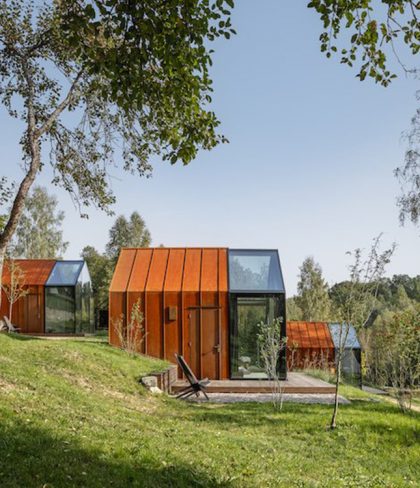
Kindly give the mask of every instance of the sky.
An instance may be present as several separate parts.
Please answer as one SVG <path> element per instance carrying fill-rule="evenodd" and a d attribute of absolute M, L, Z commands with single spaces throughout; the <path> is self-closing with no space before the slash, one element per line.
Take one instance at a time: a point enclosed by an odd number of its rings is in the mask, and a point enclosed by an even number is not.
<path fill-rule="evenodd" d="M 388 88 L 382 88 L 371 81 L 359 82 L 355 71 L 320 53 L 318 39 L 322 26 L 315 13 L 305 7 L 306 1 L 293 2 L 237 0 L 232 19 L 238 34 L 230 40 L 216 41 L 211 74 L 214 81 L 214 109 L 221 121 L 221 132 L 231 141 L 208 152 L 202 152 L 188 167 L 155 160 L 153 178 L 143 179 L 124 173 L 116 167 L 111 173 L 111 185 L 117 198 L 114 213 L 127 215 L 136 210 L 143 216 L 152 234 L 153 245 L 178 246 L 225 246 L 233 248 L 273 248 L 279 250 L 288 296 L 295 294 L 300 264 L 309 255 L 318 261 L 329 284 L 346 279 L 350 262 L 345 252 L 357 248 L 368 249 L 374 237 L 383 232 L 384 248 L 396 242 L 398 246 L 387 274 L 420 274 L 420 228 L 409 223 L 400 227 L 396 199 L 400 190 L 392 171 L 403 162 L 405 143 L 400 135 L 408 128 L 416 107 L 415 92 L 418 86 L 402 75 Z M 65 191 L 51 186 L 51 170 L 45 166 L 36 183 L 46 186 L 58 198 L 60 209 L 65 210 L 64 237 L 70 243 L 65 258 L 78 258 L 83 247 L 89 244 L 103 251 L 114 218 L 91 208 L 88 220 L 80 219 L 78 211 Z M 21 180 L 19 139 L 23 128 L 0 109 L 1 174 Z"/>

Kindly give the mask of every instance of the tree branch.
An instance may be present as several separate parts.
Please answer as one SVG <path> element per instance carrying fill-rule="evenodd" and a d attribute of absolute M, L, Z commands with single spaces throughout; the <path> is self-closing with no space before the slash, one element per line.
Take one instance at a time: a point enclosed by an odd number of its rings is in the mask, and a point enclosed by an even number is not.
<path fill-rule="evenodd" d="M 74 92 L 81 77 L 83 73 L 83 70 L 80 70 L 77 75 L 72 84 L 66 96 L 59 104 L 52 113 L 48 116 L 46 121 L 40 128 L 35 131 L 36 137 L 39 138 L 48 131 L 60 115 L 68 106 L 71 103 Z"/>

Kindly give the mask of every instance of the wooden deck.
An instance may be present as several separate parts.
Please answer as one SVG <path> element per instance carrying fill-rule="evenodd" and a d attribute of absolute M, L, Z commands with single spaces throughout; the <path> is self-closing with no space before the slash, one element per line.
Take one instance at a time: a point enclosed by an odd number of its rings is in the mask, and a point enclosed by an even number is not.
<path fill-rule="evenodd" d="M 288 373 L 288 379 L 281 382 L 284 393 L 307 394 L 330 394 L 335 392 L 335 387 L 328 383 L 301 373 Z M 266 393 L 271 392 L 271 382 L 266 380 L 212 380 L 205 391 L 212 393 Z M 178 380 L 172 386 L 172 393 L 176 393 L 187 386 L 186 381 Z"/>

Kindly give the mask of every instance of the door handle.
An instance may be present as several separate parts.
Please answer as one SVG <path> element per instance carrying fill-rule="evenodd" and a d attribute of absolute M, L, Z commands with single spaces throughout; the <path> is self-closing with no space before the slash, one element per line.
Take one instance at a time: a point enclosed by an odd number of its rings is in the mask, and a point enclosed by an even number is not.
<path fill-rule="evenodd" d="M 220 353 L 220 348 L 221 350 L 220 344 L 218 344 L 214 346 L 213 349 L 214 350 L 219 353 Z"/>

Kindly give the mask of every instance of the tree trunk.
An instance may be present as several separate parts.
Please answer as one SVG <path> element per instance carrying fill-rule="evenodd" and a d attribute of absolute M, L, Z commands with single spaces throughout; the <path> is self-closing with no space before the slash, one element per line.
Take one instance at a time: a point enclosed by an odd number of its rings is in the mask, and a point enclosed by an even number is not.
<path fill-rule="evenodd" d="M 10 301 L 9 308 L 9 321 L 12 322 L 12 309 L 13 305 L 12 301 Z"/>
<path fill-rule="evenodd" d="M 332 417 L 330 427 L 332 430 L 336 428 L 336 421 L 338 412 L 339 398 L 339 386 L 341 379 L 341 369 L 342 357 L 341 348 L 340 346 L 339 352 L 339 356 L 338 356 L 336 376 L 335 389 L 334 408 Z"/>

